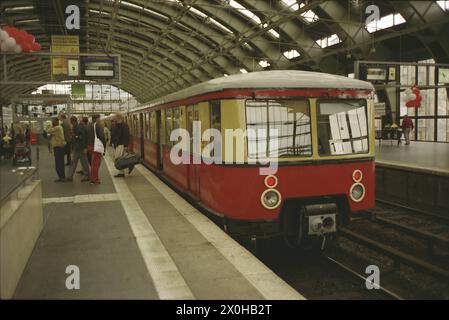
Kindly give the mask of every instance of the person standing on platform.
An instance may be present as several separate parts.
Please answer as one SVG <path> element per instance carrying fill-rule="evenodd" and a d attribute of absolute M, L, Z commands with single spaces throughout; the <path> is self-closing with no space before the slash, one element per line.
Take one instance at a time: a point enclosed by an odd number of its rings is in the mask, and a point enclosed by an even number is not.
<path fill-rule="evenodd" d="M 414 125 L 412 120 L 408 115 L 404 115 L 401 127 L 402 127 L 405 136 L 406 144 L 407 145 L 411 144 L 410 143 L 410 134 L 413 129 L 414 129 Z"/>
<path fill-rule="evenodd" d="M 26 125 L 25 130 L 25 137 L 26 143 L 27 145 L 31 145 L 31 132 L 29 126 L 30 125 Z"/>
<path fill-rule="evenodd" d="M 114 160 L 119 158 L 123 156 L 127 153 L 128 149 L 129 137 L 129 129 L 128 125 L 124 122 L 124 118 L 121 113 L 117 113 L 114 117 L 115 123 L 112 133 L 111 141 L 114 146 Z M 125 175 L 124 170 L 119 170 L 115 177 L 124 177 Z M 129 174 L 131 173 L 134 167 L 129 167 Z"/>
<path fill-rule="evenodd" d="M 66 144 L 64 136 L 64 132 L 62 127 L 59 123 L 59 119 L 55 117 L 51 118 L 52 125 L 46 129 L 47 134 L 50 135 L 50 143 L 54 154 L 55 162 L 55 166 L 58 178 L 55 182 L 66 182 L 65 175 L 65 168 L 64 164 L 65 146 Z"/>
<path fill-rule="evenodd" d="M 87 138 L 87 130 L 89 122 L 89 121 L 88 117 L 84 116 L 83 116 L 79 122 L 79 126 L 83 127 Z M 89 166 L 90 166 L 91 162 L 91 155 L 88 151 L 87 154 L 87 158 Z M 84 171 L 82 170 L 75 172 L 78 174 L 84 174 Z"/>
<path fill-rule="evenodd" d="M 92 115 L 92 123 L 89 124 L 87 128 L 87 148 L 88 152 L 91 156 L 90 184 L 100 184 L 99 175 L 99 170 L 101 163 L 101 158 L 104 153 L 105 140 L 104 133 L 104 129 L 101 123 L 99 115 Z"/>
<path fill-rule="evenodd" d="M 87 139 L 86 128 L 83 124 L 78 124 L 77 117 L 73 116 L 69 119 L 72 126 L 72 155 L 73 155 L 71 168 L 67 180 L 69 181 L 73 181 L 73 176 L 76 170 L 78 163 L 78 159 L 81 163 L 82 167 L 82 172 L 84 176 L 81 182 L 90 181 L 89 164 L 87 158 Z"/>
<path fill-rule="evenodd" d="M 67 159 L 66 165 L 69 166 L 71 165 L 71 157 L 72 141 L 70 123 L 65 114 L 61 113 L 59 118 L 62 124 L 62 129 L 63 127 L 65 142 L 66 140 L 65 152 Z"/>
<path fill-rule="evenodd" d="M 104 124 L 104 132 L 106 144 L 105 145 L 105 149 L 108 144 L 110 144 L 111 140 L 111 132 L 106 124 L 105 126 Z"/>

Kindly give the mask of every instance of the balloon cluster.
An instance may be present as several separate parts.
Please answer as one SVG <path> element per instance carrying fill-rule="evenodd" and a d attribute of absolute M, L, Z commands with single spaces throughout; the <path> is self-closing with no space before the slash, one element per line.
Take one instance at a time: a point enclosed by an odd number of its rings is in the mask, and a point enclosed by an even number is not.
<path fill-rule="evenodd" d="M 405 97 L 406 107 L 410 107 L 410 108 L 414 107 L 415 108 L 419 108 L 421 105 L 422 97 L 419 89 L 416 85 L 411 88 L 412 89 L 408 88 L 405 91 Z"/>
<path fill-rule="evenodd" d="M 9 26 L 4 26 L 6 27 L 0 28 L 0 52 L 12 52 L 16 53 L 36 51 L 41 51 L 41 45 L 35 41 L 35 37 L 29 34 L 25 31 Z"/>

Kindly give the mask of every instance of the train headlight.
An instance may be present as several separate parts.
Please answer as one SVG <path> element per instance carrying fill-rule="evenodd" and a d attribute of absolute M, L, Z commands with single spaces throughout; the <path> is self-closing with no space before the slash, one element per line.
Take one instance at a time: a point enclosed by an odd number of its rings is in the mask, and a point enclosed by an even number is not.
<path fill-rule="evenodd" d="M 359 202 L 362 201 L 365 195 L 365 188 L 363 184 L 359 183 L 356 183 L 352 185 L 350 191 L 350 195 L 351 199 L 355 202 Z"/>
<path fill-rule="evenodd" d="M 274 209 L 278 207 L 280 205 L 281 201 L 281 195 L 277 190 L 273 189 L 269 189 L 264 191 L 261 197 L 261 202 L 264 207 L 268 209 Z"/>

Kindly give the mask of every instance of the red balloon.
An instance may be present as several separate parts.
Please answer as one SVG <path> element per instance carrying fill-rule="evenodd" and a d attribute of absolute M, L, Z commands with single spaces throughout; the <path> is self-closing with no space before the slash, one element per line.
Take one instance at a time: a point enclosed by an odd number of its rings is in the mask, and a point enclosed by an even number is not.
<path fill-rule="evenodd" d="M 41 49 L 41 45 L 38 43 L 32 43 L 31 46 L 31 50 L 34 51 L 40 51 Z"/>
<path fill-rule="evenodd" d="M 9 32 L 13 29 L 12 28 L 11 26 L 6 26 L 2 28 L 4 29 L 3 30 L 7 32 L 8 32 L 9 35 L 11 33 Z"/>
<path fill-rule="evenodd" d="M 23 34 L 19 34 L 14 38 L 16 39 L 16 43 L 23 46 L 27 41 L 26 40 Z"/>
<path fill-rule="evenodd" d="M 11 28 L 11 29 L 8 30 L 10 31 L 7 31 L 10 37 L 15 38 L 18 36 L 18 31 L 14 29 L 16 28 Z"/>
<path fill-rule="evenodd" d="M 32 43 L 26 42 L 22 44 L 22 51 L 25 52 L 30 52 L 32 49 Z"/>
<path fill-rule="evenodd" d="M 26 41 L 30 43 L 36 42 L 35 41 L 35 40 L 34 36 L 31 35 L 27 33 L 25 37 Z"/>

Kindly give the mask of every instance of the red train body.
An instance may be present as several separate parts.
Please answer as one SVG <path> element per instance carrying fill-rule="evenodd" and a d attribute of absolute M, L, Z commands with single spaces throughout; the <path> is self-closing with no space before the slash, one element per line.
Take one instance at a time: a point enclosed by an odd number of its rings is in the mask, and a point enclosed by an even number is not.
<path fill-rule="evenodd" d="M 132 130 L 130 149 L 141 155 L 146 165 L 161 175 L 178 189 L 196 201 L 211 213 L 222 218 L 227 229 L 231 232 L 241 232 L 260 237 L 281 234 L 296 239 L 303 231 L 308 237 L 334 233 L 339 225 L 346 223 L 352 213 L 366 210 L 374 207 L 375 178 L 373 129 L 374 123 L 372 100 L 373 89 L 371 85 L 361 81 L 335 76 L 296 71 L 272 71 L 259 74 L 272 80 L 269 87 L 266 79 L 258 82 L 256 72 L 248 79 L 248 75 L 232 76 L 236 79 L 225 79 L 225 85 L 218 81 L 213 87 L 209 83 L 198 85 L 132 111 L 127 118 Z M 251 119 L 250 112 L 257 111 L 257 117 L 266 112 L 257 103 L 262 105 L 274 117 L 285 117 L 271 126 L 278 126 L 288 134 L 280 138 L 287 146 L 284 151 L 292 153 L 278 158 L 278 169 L 271 177 L 271 185 L 267 184 L 266 177 L 260 174 L 260 165 L 249 161 L 251 142 L 246 136 L 245 145 L 244 163 L 198 164 L 174 164 L 169 155 L 174 144 L 169 142 L 169 130 L 178 120 L 178 128 L 188 128 L 191 120 L 201 121 L 205 128 L 216 127 L 217 117 L 213 116 L 219 114 L 221 133 L 226 128 L 234 129 L 249 126 Z M 213 110 L 212 101 L 221 101 L 219 112 Z M 309 120 L 298 125 L 297 115 Z M 264 199 L 264 192 L 275 190 L 268 199 Z M 355 107 L 345 109 L 348 102 L 356 101 Z M 305 85 L 304 75 L 315 80 Z M 350 136 L 349 140 L 344 137 L 344 125 Z M 183 155 L 191 158 L 190 153 L 186 151 Z M 295 132 L 299 127 L 302 131 L 301 135 Z M 307 150 L 295 153 L 291 150 Z M 338 121 L 337 131 L 334 121 Z M 353 152 L 361 148 L 363 152 Z M 278 204 L 271 205 L 276 199 Z M 360 131 L 359 137 L 355 132 Z"/>

